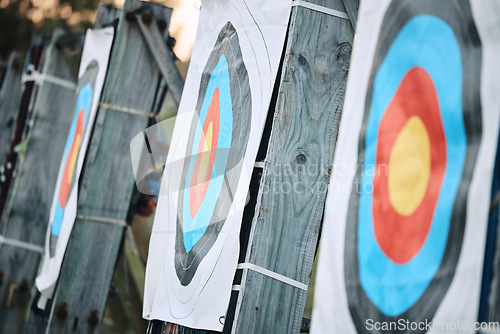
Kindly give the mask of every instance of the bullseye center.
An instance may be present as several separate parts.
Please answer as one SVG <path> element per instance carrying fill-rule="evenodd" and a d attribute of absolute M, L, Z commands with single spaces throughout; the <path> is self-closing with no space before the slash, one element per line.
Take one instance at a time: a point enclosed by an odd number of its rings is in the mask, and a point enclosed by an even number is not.
<path fill-rule="evenodd" d="M 70 188 L 74 174 L 74 170 L 75 168 L 80 146 L 83 133 L 85 109 L 79 111 L 76 125 L 74 138 L 69 152 L 67 158 L 66 163 L 64 169 L 63 176 L 59 192 L 59 201 L 60 207 L 64 209 L 69 195 Z"/>
<path fill-rule="evenodd" d="M 80 147 L 81 141 L 81 134 L 77 134 L 74 141 L 74 145 L 75 149 L 72 150 L 70 159 L 69 172 L 67 178 L 68 185 L 69 184 L 71 184 L 75 167 L 78 153 L 78 148 Z"/>
<path fill-rule="evenodd" d="M 421 203 L 426 193 L 430 177 L 431 163 L 431 152 L 429 136 L 425 125 L 420 117 L 414 115 L 410 117 L 403 127 L 396 140 L 390 154 L 388 170 L 388 186 L 390 202 L 396 212 L 403 216 L 408 216 L 414 213 Z"/>

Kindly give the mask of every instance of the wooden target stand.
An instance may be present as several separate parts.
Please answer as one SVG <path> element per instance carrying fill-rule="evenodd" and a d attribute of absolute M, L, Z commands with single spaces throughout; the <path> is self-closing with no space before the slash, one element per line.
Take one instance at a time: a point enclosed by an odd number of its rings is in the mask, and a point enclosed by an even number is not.
<path fill-rule="evenodd" d="M 92 333 L 102 321 L 113 274 L 124 239 L 124 235 L 133 190 L 135 186 L 129 155 L 129 143 L 133 137 L 154 122 L 153 118 L 160 109 L 167 90 L 171 91 L 174 101 L 178 103 L 182 92 L 183 80 L 175 65 L 173 52 L 167 47 L 169 23 L 172 9 L 160 5 L 133 0 L 127 0 L 122 11 L 106 6 L 100 6 L 95 28 L 117 24 L 115 20 L 119 17 L 100 104 L 81 177 L 77 217 L 67 249 L 53 299 L 42 314 L 31 309 L 23 331 L 30 333 L 60 333 L 65 332 Z M 37 303 L 35 298 L 30 304 Z"/>
<path fill-rule="evenodd" d="M 285 47 L 256 164 L 250 186 L 250 201 L 244 211 L 240 237 L 240 256 L 229 307 L 224 322 L 224 333 L 289 333 L 308 332 L 308 324 L 303 314 L 312 267 L 321 230 L 323 213 L 345 92 L 359 0 L 316 0 L 312 1 L 294 1 Z M 120 105 L 121 109 L 140 110 L 155 113 L 166 89 L 170 89 L 175 100 L 179 101 L 182 84 L 174 70 L 171 51 L 164 46 L 169 35 L 156 29 L 160 20 L 168 21 L 170 9 L 128 0 L 122 13 L 109 68 L 102 101 L 107 107 L 102 106 L 88 153 L 82 184 L 82 199 L 79 206 L 80 217 L 73 233 L 47 323 L 37 322 L 31 313 L 26 332 L 93 332 L 101 321 L 114 268 L 124 236 L 124 224 L 103 224 L 95 219 L 100 217 L 115 222 L 126 221 L 133 184 L 128 158 L 128 151 L 115 151 L 119 144 L 145 128 L 150 121 L 150 116 L 117 112 L 112 106 L 124 101 L 127 94 L 137 96 L 138 100 L 130 101 L 129 105 Z M 151 321 L 147 333 L 203 333 L 207 332 L 160 321 Z M 146 94 L 139 94 L 133 79 L 138 75 L 149 76 L 161 84 L 140 88 Z M 285 191 L 284 185 L 300 184 L 304 192 Z M 125 53 L 121 48 L 128 42 L 138 47 Z M 114 178 L 120 180 L 120 184 L 109 184 L 109 174 L 116 171 Z M 118 58 L 131 67 L 129 72 L 119 65 Z M 289 176 L 283 173 L 284 166 L 293 170 Z M 103 192 L 102 183 L 109 186 Z"/>
<path fill-rule="evenodd" d="M 296 333 L 309 331 L 309 320 L 302 318 L 308 291 L 300 287 L 309 283 L 321 228 L 324 207 L 344 98 L 359 0 L 317 0 L 294 2 L 284 51 L 278 74 L 263 135 L 250 185 L 250 200 L 244 210 L 240 236 L 240 250 L 239 263 L 233 283 L 233 290 L 224 323 L 224 333 Z M 174 333 L 195 334 L 212 332 L 189 328 L 162 321 L 151 321 L 147 334 Z M 279 190 L 286 184 L 302 184 L 304 189 L 317 189 L 312 193 L 297 193 Z M 292 175 L 283 177 L 283 172 L 276 172 L 285 165 L 296 171 Z M 285 282 L 287 278 L 295 282 L 295 286 Z M 270 275 L 262 274 L 268 271 L 275 273 Z M 256 266 L 263 269 L 253 270 Z"/>
<path fill-rule="evenodd" d="M 2 186 L 1 204 L 0 276 L 2 280 L 0 287 L 0 333 L 16 333 L 23 327 L 30 297 L 29 290 L 34 281 L 40 259 L 44 233 L 50 210 L 50 204 L 48 198 L 52 197 L 58 172 L 54 165 L 61 159 L 64 148 L 63 140 L 67 137 L 71 115 L 67 112 L 74 100 L 74 75 L 71 68 L 72 59 L 79 61 L 81 36 L 65 32 L 61 29 L 55 29 L 48 49 L 44 36 L 33 36 L 24 79 L 24 89 L 20 103 L 19 110 L 11 138 L 11 150 L 8 154 L 6 160 L 11 167 L 5 182 Z"/>
<path fill-rule="evenodd" d="M 312 267 L 321 228 L 323 212 L 343 103 L 353 41 L 355 21 L 359 0 L 318 0 L 308 2 L 296 0 L 292 9 L 287 39 L 250 188 L 251 199 L 244 212 L 240 236 L 240 263 L 253 265 L 273 273 L 274 277 L 252 269 L 257 267 L 240 264 L 234 279 L 234 288 L 224 323 L 224 333 L 297 333 L 307 329 L 307 322 L 302 319 Z M 107 108 L 111 105 L 156 113 L 167 88 L 179 102 L 182 83 L 168 60 L 173 55 L 165 46 L 168 39 L 168 29 L 157 31 L 158 21 L 169 22 L 171 9 L 135 0 L 127 0 L 120 18 L 101 100 L 108 107 L 100 107 L 82 175 L 78 214 L 77 219 L 61 270 L 61 275 L 45 322 L 30 312 L 26 329 L 31 333 L 93 332 L 102 320 L 115 263 L 122 245 L 125 230 L 123 224 L 105 224 L 97 222 L 91 217 L 102 217 L 117 222 L 126 220 L 134 183 L 128 155 L 128 141 L 150 123 L 149 115 L 128 114 Z M 159 321 L 151 321 L 147 333 L 198 333 L 205 332 Z M 303 188 L 315 191 L 299 193 L 279 191 L 285 182 L 301 184 Z M 151 78 L 151 87 L 138 86 L 133 79 L 139 76 Z M 276 172 L 283 166 L 289 166 L 296 172 L 284 179 Z M 131 42 L 137 47 L 122 51 Z M 284 277 L 298 284 L 292 285 L 280 278 Z M 110 173 L 117 182 L 110 184 Z M 136 99 L 123 98 L 134 95 Z M 128 139 L 126 145 L 119 144 Z"/>

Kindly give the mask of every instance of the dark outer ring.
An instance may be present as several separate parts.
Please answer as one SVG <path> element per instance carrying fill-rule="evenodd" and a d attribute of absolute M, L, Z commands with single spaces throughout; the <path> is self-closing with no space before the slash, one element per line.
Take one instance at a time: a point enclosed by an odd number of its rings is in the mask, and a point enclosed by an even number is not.
<path fill-rule="evenodd" d="M 250 132 L 252 104 L 248 73 L 245 66 L 239 44 L 239 39 L 236 31 L 229 21 L 221 30 L 202 75 L 196 108 L 197 116 L 193 118 L 186 153 L 186 158 L 183 169 L 181 187 L 179 194 L 174 265 L 181 285 L 186 286 L 190 284 L 201 262 L 213 246 L 224 225 L 231 206 L 238 183 L 243 161 L 243 156 L 242 152 L 246 152 Z M 233 118 L 233 128 L 231 148 L 225 152 L 218 150 L 217 154 L 228 154 L 227 164 L 225 170 L 224 182 L 218 197 L 212 218 L 204 234 L 188 253 L 186 251 L 183 240 L 182 207 L 183 209 L 184 186 L 190 160 L 197 157 L 191 157 L 191 149 L 193 145 L 194 137 L 199 115 L 211 75 L 222 54 L 228 61 Z"/>
<path fill-rule="evenodd" d="M 392 2 L 387 9 L 382 23 L 367 90 L 364 116 L 358 146 L 358 168 L 354 180 L 348 210 L 344 254 L 344 269 L 348 304 L 352 318 L 358 332 L 368 332 L 365 326 L 367 318 L 382 322 L 392 322 L 401 319 L 419 322 L 432 319 L 451 283 L 461 250 L 465 225 L 467 195 L 475 165 L 482 134 L 481 106 L 480 102 L 481 42 L 474 23 L 469 1 L 440 1 L 438 5 L 435 0 L 398 0 Z M 393 317 L 382 314 L 366 295 L 359 280 L 359 267 L 357 249 L 357 233 L 359 202 L 356 186 L 361 180 L 365 137 L 375 76 L 389 48 L 402 27 L 412 18 L 421 14 L 429 14 L 443 19 L 453 30 L 460 46 L 463 68 L 463 83 L 462 92 L 463 114 L 467 141 L 466 156 L 462 177 L 455 200 L 451 218 L 449 235 L 443 259 L 437 273 L 420 299 L 403 314 Z M 395 330 L 382 333 L 418 333 L 411 330 L 403 331 Z"/>

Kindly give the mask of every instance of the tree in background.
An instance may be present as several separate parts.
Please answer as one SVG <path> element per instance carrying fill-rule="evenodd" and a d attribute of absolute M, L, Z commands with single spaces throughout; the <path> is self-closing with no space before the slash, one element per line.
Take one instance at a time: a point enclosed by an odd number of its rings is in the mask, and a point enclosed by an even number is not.
<path fill-rule="evenodd" d="M 103 1 L 95 0 L 0 0 L 0 59 L 7 59 L 12 50 L 16 50 L 25 51 L 29 44 L 32 32 L 37 32 L 50 35 L 55 27 L 60 27 L 79 32 L 84 32 L 87 28 L 91 27 L 95 18 L 99 2 L 106 4 L 119 5 L 124 2 L 120 0 L 107 0 Z"/>

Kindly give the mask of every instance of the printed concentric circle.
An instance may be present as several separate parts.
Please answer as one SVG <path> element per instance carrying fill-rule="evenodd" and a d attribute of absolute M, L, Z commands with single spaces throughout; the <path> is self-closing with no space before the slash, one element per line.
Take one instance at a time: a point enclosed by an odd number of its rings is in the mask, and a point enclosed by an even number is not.
<path fill-rule="evenodd" d="M 182 185 L 179 193 L 175 253 L 175 266 L 177 275 L 181 284 L 186 287 L 193 278 L 200 263 L 216 241 L 231 207 L 240 176 L 243 154 L 246 150 L 250 132 L 251 116 L 251 95 L 248 75 L 241 52 L 237 32 L 229 21 L 221 30 L 203 72 L 196 107 L 196 114 L 191 125 L 184 166 L 181 179 Z"/>
<path fill-rule="evenodd" d="M 354 179 L 347 220 L 345 250 L 345 280 L 350 311 L 359 332 L 366 332 L 366 319 L 377 321 L 395 321 L 402 319 L 419 322 L 432 319 L 452 280 L 460 252 L 464 230 L 467 194 L 474 168 L 481 135 L 481 109 L 479 91 L 481 63 L 481 46 L 468 2 L 449 1 L 437 3 L 431 0 L 418 1 L 404 0 L 390 3 L 382 23 L 366 94 L 364 119 L 359 141 L 358 171 Z"/>
<path fill-rule="evenodd" d="M 66 203 L 71 192 L 75 185 L 75 179 L 76 165 L 79 151 L 86 129 L 89 117 L 93 99 L 94 86 L 98 71 L 98 63 L 94 60 L 89 63 L 84 73 L 79 79 L 79 85 L 77 90 L 75 108 L 75 115 L 73 119 L 67 139 L 63 156 L 64 166 L 63 174 L 57 192 L 57 201 L 51 226 L 50 249 L 50 257 L 54 257 L 58 238 L 62 225 Z"/>

